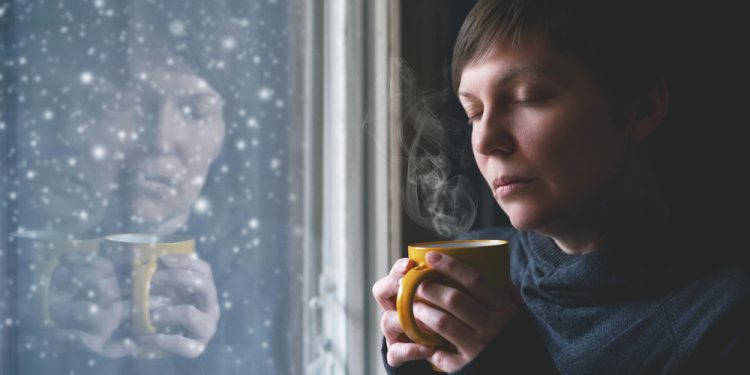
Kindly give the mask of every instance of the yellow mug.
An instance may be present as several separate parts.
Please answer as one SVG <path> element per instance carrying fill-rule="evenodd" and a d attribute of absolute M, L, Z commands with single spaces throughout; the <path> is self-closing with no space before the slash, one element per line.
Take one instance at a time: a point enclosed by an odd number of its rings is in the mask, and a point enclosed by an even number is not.
<path fill-rule="evenodd" d="M 499 291 L 510 284 L 509 269 L 509 250 L 508 242 L 503 240 L 451 240 L 413 244 L 408 247 L 408 257 L 416 262 L 416 266 L 409 270 L 402 279 L 397 296 L 397 312 L 400 323 L 407 336 L 414 342 L 431 346 L 439 346 L 445 343 L 444 339 L 438 335 L 425 332 L 418 326 L 413 311 L 413 305 L 418 287 L 425 280 L 432 279 L 459 289 L 464 289 L 428 266 L 425 259 L 427 253 L 433 251 L 450 256 L 464 263 L 480 272 L 490 286 Z"/>
<path fill-rule="evenodd" d="M 66 233 L 40 230 L 41 231 L 27 231 L 14 233 L 10 236 L 15 243 L 17 254 L 22 263 L 22 267 L 30 271 L 19 273 L 24 280 L 19 280 L 19 285 L 30 293 L 31 308 L 28 317 L 34 326 L 42 328 L 54 328 L 55 326 L 50 314 L 49 303 L 50 282 L 53 274 L 60 261 L 60 257 L 70 252 L 96 253 L 100 240 L 96 238 L 85 238 Z"/>
<path fill-rule="evenodd" d="M 194 239 L 185 236 L 173 235 L 162 235 L 135 233 L 129 234 L 117 234 L 106 236 L 101 246 L 103 256 L 116 259 L 116 263 L 121 263 L 122 259 L 129 264 L 132 286 L 132 293 L 131 330 L 134 335 L 142 335 L 155 333 L 156 329 L 151 322 L 149 301 L 151 281 L 154 274 L 157 269 L 157 261 L 160 256 L 170 254 L 195 254 L 195 248 Z"/>

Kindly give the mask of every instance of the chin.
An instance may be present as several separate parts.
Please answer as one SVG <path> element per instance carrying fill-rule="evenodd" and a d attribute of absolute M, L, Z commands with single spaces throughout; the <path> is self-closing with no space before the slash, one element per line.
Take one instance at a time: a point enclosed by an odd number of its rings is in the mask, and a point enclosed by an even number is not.
<path fill-rule="evenodd" d="M 134 200 L 131 206 L 132 215 L 138 219 L 137 222 L 145 228 L 152 229 L 175 216 L 178 209 L 174 209 L 169 203 L 162 200 L 145 198 L 139 197 Z"/>
<path fill-rule="evenodd" d="M 546 217 L 547 218 L 539 207 L 535 207 L 518 203 L 512 203 L 514 204 L 502 205 L 500 206 L 509 218 L 512 226 L 517 229 L 525 231 L 530 230 L 534 230 L 543 227 L 545 222 L 547 222 Z"/>

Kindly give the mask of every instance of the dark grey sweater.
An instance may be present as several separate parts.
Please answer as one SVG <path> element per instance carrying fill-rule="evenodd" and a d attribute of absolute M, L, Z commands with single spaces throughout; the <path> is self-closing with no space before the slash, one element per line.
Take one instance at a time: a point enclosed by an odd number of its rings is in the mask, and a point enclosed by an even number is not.
<path fill-rule="evenodd" d="M 700 233 L 665 225 L 634 237 L 617 241 L 586 255 L 573 256 L 563 253 L 550 238 L 531 232 L 518 232 L 510 228 L 495 228 L 474 233 L 474 237 L 509 239 L 511 243 L 511 270 L 513 283 L 520 291 L 526 306 L 512 322 L 484 351 L 456 374 L 497 374 L 501 373 L 550 374 L 750 374 L 750 267 L 739 259 L 727 257 L 733 250 L 720 253 L 716 250 L 731 248 L 732 243 L 718 243 L 715 237 L 705 241 L 689 236 Z M 432 374 L 430 367 L 426 361 L 415 361 L 394 369 L 385 364 L 388 374 Z"/>

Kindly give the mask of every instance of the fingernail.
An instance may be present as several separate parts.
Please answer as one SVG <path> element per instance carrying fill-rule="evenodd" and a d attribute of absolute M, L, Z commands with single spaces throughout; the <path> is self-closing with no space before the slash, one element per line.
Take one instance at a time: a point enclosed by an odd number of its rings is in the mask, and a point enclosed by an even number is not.
<path fill-rule="evenodd" d="M 411 259 L 407 258 L 402 260 L 401 261 L 399 266 L 400 272 L 406 272 L 408 267 L 411 262 Z"/>
<path fill-rule="evenodd" d="M 440 253 L 432 251 L 426 254 L 426 260 L 431 264 L 436 264 L 441 261 L 443 257 Z"/>
<path fill-rule="evenodd" d="M 174 265 L 174 264 L 179 262 L 180 258 L 180 255 L 170 254 L 166 254 L 168 255 L 163 255 L 159 257 L 160 260 L 166 264 L 170 265 Z"/>

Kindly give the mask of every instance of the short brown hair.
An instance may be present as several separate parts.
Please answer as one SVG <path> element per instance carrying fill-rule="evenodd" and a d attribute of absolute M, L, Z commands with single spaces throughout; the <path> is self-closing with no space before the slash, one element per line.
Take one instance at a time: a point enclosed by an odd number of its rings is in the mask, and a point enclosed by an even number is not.
<path fill-rule="evenodd" d="M 491 52 L 498 41 L 508 41 L 514 45 L 520 43 L 523 36 L 531 30 L 541 30 L 547 33 L 555 47 L 562 53 L 578 56 L 590 67 L 602 86 L 616 99 L 627 99 L 648 81 L 659 78 L 663 78 L 667 55 L 664 51 L 665 30 L 660 30 L 658 26 L 666 23 L 660 18 L 662 10 L 666 10 L 665 2 L 640 0 L 623 1 L 573 0 L 480 0 L 470 12 L 462 25 L 454 48 L 451 68 L 453 91 L 458 91 L 462 73 L 466 66 L 481 59 Z"/>

